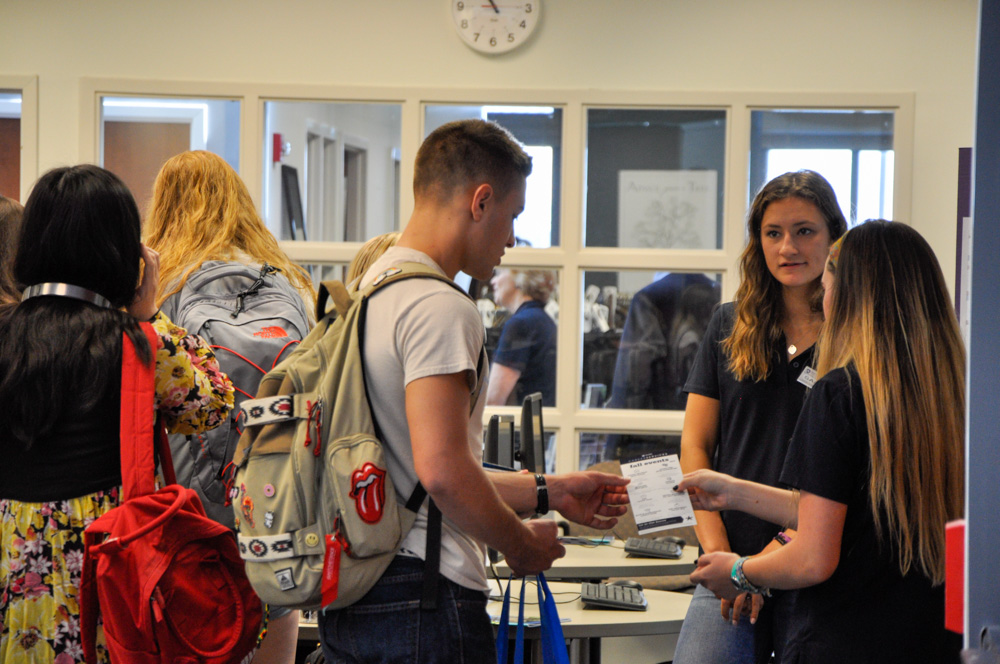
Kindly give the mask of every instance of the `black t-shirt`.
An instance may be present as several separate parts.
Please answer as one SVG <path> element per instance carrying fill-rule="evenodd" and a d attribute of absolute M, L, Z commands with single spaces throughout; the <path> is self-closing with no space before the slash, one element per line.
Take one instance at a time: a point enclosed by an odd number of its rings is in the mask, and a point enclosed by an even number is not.
<path fill-rule="evenodd" d="M 807 386 L 798 380 L 812 361 L 813 349 L 808 349 L 789 362 L 783 338 L 778 341 L 772 350 L 769 373 L 763 381 L 745 380 L 738 382 L 728 368 L 728 357 L 721 348 L 721 343 L 732 331 L 735 308 L 732 302 L 721 306 L 712 317 L 684 389 L 688 392 L 720 400 L 719 434 L 713 464 L 715 470 L 741 478 L 773 486 L 777 486 L 789 440 L 802 405 Z M 758 554 L 780 530 L 779 526 L 740 512 L 724 511 L 721 515 L 733 551 L 741 555 Z"/>
<path fill-rule="evenodd" d="M 944 606 L 943 587 L 932 588 L 930 581 L 914 569 L 904 577 L 900 574 L 895 548 L 877 537 L 868 491 L 870 480 L 870 455 L 865 408 L 860 380 L 855 370 L 837 369 L 818 380 L 806 400 L 788 450 L 781 478 L 783 484 L 847 505 L 839 564 L 829 580 L 798 591 L 781 662 L 817 664 L 851 662 L 934 664 L 957 661 L 957 651 L 948 651 L 954 644 L 944 630 Z"/>
<path fill-rule="evenodd" d="M 552 318 L 545 312 L 543 303 L 535 300 L 529 300 L 518 307 L 517 311 L 505 323 L 493 358 L 494 362 L 522 372 L 514 388 L 515 403 L 520 403 L 526 395 L 541 391 L 543 398 L 542 403 L 546 406 L 554 406 L 555 380 L 556 327 Z"/>
<path fill-rule="evenodd" d="M 27 502 L 46 502 L 74 498 L 121 485 L 119 446 L 121 383 L 120 373 L 114 373 L 105 392 L 90 412 L 53 412 L 50 416 L 56 420 L 56 425 L 49 435 L 35 440 L 29 449 L 24 450 L 20 442 L 15 442 L 6 436 L 4 423 L 8 414 L 0 414 L 0 455 L 4 459 L 0 466 L 0 497 Z M 117 365 L 121 363 L 119 346 L 117 357 L 109 360 Z"/>

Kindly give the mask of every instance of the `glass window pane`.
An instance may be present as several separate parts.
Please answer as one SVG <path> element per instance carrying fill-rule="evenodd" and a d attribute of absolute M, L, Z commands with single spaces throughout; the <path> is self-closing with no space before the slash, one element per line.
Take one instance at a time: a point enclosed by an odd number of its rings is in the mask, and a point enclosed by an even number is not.
<path fill-rule="evenodd" d="M 20 200 L 21 129 L 21 110 L 22 96 L 20 92 L 0 90 L 0 195 L 15 200 Z"/>
<path fill-rule="evenodd" d="M 425 137 L 445 123 L 465 119 L 481 119 L 494 121 L 506 128 L 524 145 L 533 162 L 532 174 L 528 177 L 525 209 L 515 222 L 515 233 L 521 246 L 545 248 L 559 245 L 559 226 L 562 136 L 562 108 L 531 106 L 486 106 L 428 105 L 425 110 Z"/>
<path fill-rule="evenodd" d="M 495 452 L 491 451 L 491 446 L 488 440 L 489 432 L 489 426 L 485 424 L 483 433 L 484 449 L 484 462 L 498 464 L 505 468 L 523 469 L 524 465 L 517 454 L 521 447 L 522 438 L 520 428 L 515 425 L 516 419 L 510 415 L 499 416 L 495 415 L 490 418 L 496 418 L 501 421 L 498 426 L 497 448 Z M 544 409 L 543 419 L 544 473 L 554 473 L 556 467 L 555 463 L 557 448 L 557 435 L 554 431 L 544 428 Z M 507 449 L 499 449 L 505 445 Z M 508 464 L 508 459 L 513 460 Z"/>
<path fill-rule="evenodd" d="M 154 181 L 163 163 L 172 156 L 188 150 L 208 150 L 221 156 L 238 172 L 239 164 L 240 102 L 235 100 L 143 97 L 108 97 L 102 99 L 102 138 L 101 165 L 121 177 L 132 192 L 144 217 L 150 199 Z"/>
<path fill-rule="evenodd" d="M 302 266 L 310 274 L 314 288 L 318 289 L 321 282 L 333 280 L 345 282 L 348 266 L 345 264 L 302 264 Z"/>
<path fill-rule="evenodd" d="M 680 433 L 642 434 L 615 432 L 582 432 L 580 436 L 579 470 L 585 470 L 598 463 L 615 460 L 629 461 L 645 454 L 680 454 Z"/>
<path fill-rule="evenodd" d="M 721 249 L 725 156 L 726 112 L 721 110 L 589 109 L 587 113 L 585 247 L 646 247 L 688 249 Z"/>
<path fill-rule="evenodd" d="M 558 299 L 558 273 L 554 270 L 502 267 L 496 269 L 493 279 L 487 283 L 473 281 L 468 288 L 476 299 L 487 334 L 486 348 L 490 363 L 490 381 L 487 387 L 487 405 L 521 405 L 525 396 L 537 392 L 543 395 L 543 407 L 554 406 L 556 383 L 556 352 Z"/>
<path fill-rule="evenodd" d="M 683 387 L 714 308 L 720 302 L 720 274 L 638 271 L 620 272 L 587 271 L 584 275 L 582 362 L 583 373 L 581 383 L 582 405 L 588 407 L 670 410 L 683 410 L 686 400 Z"/>
<path fill-rule="evenodd" d="M 399 228 L 399 179 L 401 147 L 402 107 L 398 104 L 283 101 L 265 103 L 263 201 L 265 223 L 279 239 L 351 242 L 364 240 Z"/>
<path fill-rule="evenodd" d="M 857 219 L 861 221 L 874 218 L 892 219 L 893 212 L 891 195 L 894 175 L 894 153 L 890 151 L 861 150 L 859 156 L 859 170 L 857 204 Z"/>
<path fill-rule="evenodd" d="M 772 149 L 767 152 L 767 173 L 765 182 L 787 172 L 807 168 L 823 175 L 833 188 L 846 219 L 850 219 L 849 209 L 852 187 L 852 154 L 851 150 L 833 149 Z"/>
<path fill-rule="evenodd" d="M 824 176 L 833 186 L 842 210 L 851 225 L 868 218 L 877 217 L 892 218 L 894 113 L 890 111 L 867 111 L 774 109 L 753 111 L 751 115 L 751 140 L 749 202 L 764 184 L 772 178 L 785 172 L 803 169 L 813 170 Z"/>

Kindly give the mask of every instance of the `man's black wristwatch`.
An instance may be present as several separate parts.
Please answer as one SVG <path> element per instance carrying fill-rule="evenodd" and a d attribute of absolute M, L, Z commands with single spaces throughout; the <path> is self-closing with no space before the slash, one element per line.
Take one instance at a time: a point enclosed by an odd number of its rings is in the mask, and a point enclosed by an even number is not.
<path fill-rule="evenodd" d="M 549 510 L 549 501 L 548 490 L 545 478 L 542 474 L 535 474 L 537 502 L 534 515 L 539 516 L 546 514 Z"/>

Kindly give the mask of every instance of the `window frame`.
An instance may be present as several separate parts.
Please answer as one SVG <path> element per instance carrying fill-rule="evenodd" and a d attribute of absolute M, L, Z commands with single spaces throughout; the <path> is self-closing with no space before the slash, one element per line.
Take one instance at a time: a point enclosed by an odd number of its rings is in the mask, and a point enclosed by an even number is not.
<path fill-rule="evenodd" d="M 10 75 L 0 74 L 0 90 L 21 93 L 20 135 L 21 145 L 19 169 L 20 169 L 19 200 L 22 204 L 26 201 L 32 187 L 39 175 L 38 142 L 38 77 L 34 75 Z"/>
<path fill-rule="evenodd" d="M 421 88 L 259 83 L 154 81 L 88 78 L 81 81 L 81 159 L 92 162 L 99 153 L 100 96 L 157 96 L 214 97 L 241 100 L 240 171 L 258 207 L 261 203 L 264 153 L 264 103 L 274 101 L 300 101 L 401 104 L 402 110 L 399 210 L 403 227 L 413 207 L 412 183 L 414 158 L 423 136 L 425 106 L 450 104 L 552 106 L 562 108 L 563 136 L 560 197 L 560 246 L 542 249 L 514 248 L 507 251 L 505 264 L 557 270 L 560 283 L 556 405 L 544 413 L 545 428 L 557 433 L 556 471 L 565 472 L 577 469 L 581 432 L 640 433 L 679 433 L 683 425 L 683 412 L 580 408 L 579 388 L 582 357 L 581 311 L 583 274 L 589 270 L 675 270 L 722 274 L 721 301 L 731 301 L 737 287 L 738 259 L 745 240 L 745 215 L 748 196 L 751 111 L 786 109 L 858 109 L 894 111 L 894 150 L 893 207 L 895 219 L 908 223 L 912 204 L 913 150 L 915 93 L 661 91 L 558 89 L 545 90 Z M 583 247 L 586 155 L 586 111 L 593 108 L 718 109 L 727 111 L 722 250 L 631 249 Z M 285 242 L 280 246 L 299 263 L 348 263 L 362 243 L 358 242 Z M 519 408 L 487 406 L 484 422 L 494 413 L 511 413 L 519 420 Z"/>
<path fill-rule="evenodd" d="M 857 217 L 857 206 L 859 190 L 859 170 L 860 154 L 865 151 L 879 152 L 882 156 L 884 169 L 885 152 L 893 149 L 884 145 L 878 136 L 865 136 L 846 139 L 839 137 L 831 137 L 822 132 L 811 134 L 800 132 L 795 134 L 795 141 L 802 145 L 776 145 L 761 137 L 751 137 L 751 151 L 755 147 L 762 153 L 757 172 L 754 171 L 751 163 L 751 187 L 756 179 L 762 185 L 766 181 L 765 172 L 767 165 L 766 153 L 773 149 L 826 150 L 834 149 L 851 151 L 851 198 L 848 202 L 839 201 L 845 210 L 849 228 L 864 220 Z M 808 109 L 812 111 L 829 110 L 835 112 L 843 109 Z M 767 112 L 771 109 L 751 109 L 751 113 L 760 111 Z M 780 109 L 784 111 L 798 111 L 803 109 Z M 863 109 L 868 112 L 874 109 Z M 893 126 L 893 137 L 896 132 Z M 878 112 L 886 112 L 881 108 Z"/>

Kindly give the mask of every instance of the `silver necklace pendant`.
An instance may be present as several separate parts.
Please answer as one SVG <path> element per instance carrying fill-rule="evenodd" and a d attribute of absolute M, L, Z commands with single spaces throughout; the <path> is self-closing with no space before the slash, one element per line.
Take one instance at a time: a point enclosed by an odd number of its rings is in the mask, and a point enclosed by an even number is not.
<path fill-rule="evenodd" d="M 797 347 L 793 344 L 792 344 L 788 346 L 787 350 L 789 355 L 792 356 L 797 352 Z"/>

